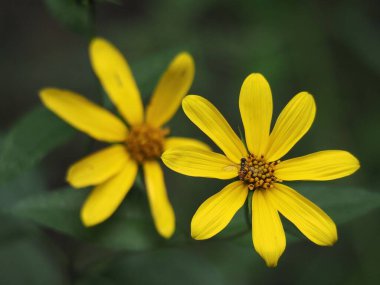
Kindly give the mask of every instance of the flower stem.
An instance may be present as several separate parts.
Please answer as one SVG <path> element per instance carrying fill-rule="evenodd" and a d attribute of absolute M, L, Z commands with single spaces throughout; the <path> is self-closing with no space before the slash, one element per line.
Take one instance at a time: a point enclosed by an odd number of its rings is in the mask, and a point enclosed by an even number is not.
<path fill-rule="evenodd" d="M 252 203 L 253 191 L 249 191 L 247 200 L 245 210 L 245 216 L 247 225 L 249 229 L 252 228 Z"/>

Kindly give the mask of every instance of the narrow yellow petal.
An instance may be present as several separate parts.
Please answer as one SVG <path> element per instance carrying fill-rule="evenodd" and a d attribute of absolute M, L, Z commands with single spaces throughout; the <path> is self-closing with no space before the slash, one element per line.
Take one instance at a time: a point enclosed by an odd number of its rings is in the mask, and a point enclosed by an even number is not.
<path fill-rule="evenodd" d="M 149 202 L 155 226 L 160 235 L 167 239 L 171 237 L 175 230 L 175 217 L 173 208 L 168 198 L 163 173 L 159 162 L 155 161 L 148 161 L 143 164 L 145 180 Z"/>
<path fill-rule="evenodd" d="M 194 239 L 198 240 L 202 240 L 210 238 L 217 234 L 225 228 L 239 209 L 244 205 L 248 194 L 248 188 L 239 180 L 228 185 L 220 191 L 206 200 L 198 209 L 193 217 L 191 224 L 191 234 Z"/>
<path fill-rule="evenodd" d="M 81 211 L 81 218 L 84 225 L 88 227 L 96 225 L 108 219 L 117 209 L 131 188 L 137 175 L 138 165 L 133 160 L 129 160 L 121 172 L 104 183 L 94 188 L 86 200 Z"/>
<path fill-rule="evenodd" d="M 286 245 L 286 240 L 284 231 L 278 212 L 273 206 L 268 198 L 268 190 L 256 190 L 253 195 L 252 204 L 252 235 L 254 248 L 265 261 L 268 267 L 273 267 L 277 266 L 278 261 L 285 249 Z"/>
<path fill-rule="evenodd" d="M 195 69 L 193 60 L 190 54 L 184 52 L 177 55 L 171 63 L 166 71 L 161 78 L 153 93 L 150 103 L 147 108 L 146 115 L 146 120 L 151 126 L 159 127 L 163 125 L 172 118 L 178 109 L 184 96 L 186 95 L 190 88 L 194 78 Z"/>
<path fill-rule="evenodd" d="M 316 113 L 316 108 L 313 96 L 306 92 L 301 92 L 292 99 L 283 110 L 277 120 L 268 142 L 268 148 L 265 154 L 267 161 L 274 161 L 279 159 L 285 155 L 304 135 L 308 131 L 312 124 Z"/>
<path fill-rule="evenodd" d="M 71 91 L 52 88 L 47 88 L 40 91 L 40 98 L 46 107 L 75 128 L 98 140 L 108 142 L 120 142 L 125 140 L 128 134 L 128 130 L 124 123 L 109 111 L 93 103 L 82 96 Z"/>
<path fill-rule="evenodd" d="M 218 145 L 225 154 L 229 158 L 236 163 L 240 163 L 240 159 L 247 156 L 247 151 L 243 143 L 232 129 L 221 113 L 217 110 L 215 106 L 203 97 L 194 95 L 186 96 L 182 102 L 183 109 L 189 119 Z"/>
<path fill-rule="evenodd" d="M 284 161 L 276 166 L 275 174 L 278 179 L 291 181 L 296 180 L 318 180 L 322 181 L 327 180 L 331 180 L 347 176 L 359 169 L 360 165 L 358 160 L 353 155 L 346 151 L 336 150 L 328 150 L 326 151 L 322 151 Z"/>
<path fill-rule="evenodd" d="M 275 187 L 267 191 L 273 206 L 283 215 L 289 220 L 311 241 L 321 246 L 332 246 L 337 240 L 337 231 L 335 223 L 332 220 L 325 212 L 313 203 L 289 187 L 282 184 L 275 184 Z"/>
<path fill-rule="evenodd" d="M 194 147 L 181 147 L 179 148 L 172 148 L 164 152 L 162 156 L 162 160 L 167 167 L 179 173 L 190 176 L 197 177 L 202 177 L 222 179 L 230 179 L 238 176 L 239 166 L 230 160 L 224 155 Z"/>
<path fill-rule="evenodd" d="M 100 80 L 103 87 L 111 100 L 117 108 L 120 113 L 131 125 L 140 124 L 142 123 L 144 118 L 143 107 L 140 94 L 133 75 L 127 62 L 119 50 L 106 40 L 101 38 L 95 38 L 90 45 L 90 57 L 94 72 Z"/>
<path fill-rule="evenodd" d="M 73 187 L 78 188 L 84 187 L 92 185 L 97 185 L 104 182 L 111 177 L 120 171 L 125 165 L 128 159 L 128 155 L 124 146 L 120 145 L 115 145 L 106 148 L 90 155 L 77 162 L 70 167 L 67 174 L 67 180 Z"/>
<path fill-rule="evenodd" d="M 211 151 L 211 148 L 206 144 L 198 140 L 190 138 L 180 137 L 170 137 L 165 140 L 164 147 L 165 150 L 172 149 L 170 148 L 187 147 L 198 148 L 204 150 Z"/>
<path fill-rule="evenodd" d="M 265 78 L 260 74 L 250 74 L 245 80 L 241 89 L 239 101 L 239 106 L 242 119 L 244 125 L 246 142 L 250 152 L 256 155 L 261 155 L 265 152 L 269 136 L 273 107 L 271 90 L 269 85 Z"/>

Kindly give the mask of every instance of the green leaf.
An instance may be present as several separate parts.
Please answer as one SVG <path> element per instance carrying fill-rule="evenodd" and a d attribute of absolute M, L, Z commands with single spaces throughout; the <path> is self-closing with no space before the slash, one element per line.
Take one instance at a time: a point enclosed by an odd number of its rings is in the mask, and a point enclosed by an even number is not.
<path fill-rule="evenodd" d="M 44 284 L 66 284 L 61 263 L 62 259 L 61 251 L 56 247 L 33 226 L 18 219 L 13 218 L 0 213 L 1 226 L 0 231 L 0 284 L 8 284 L 12 285 L 25 284 L 35 285 Z"/>
<path fill-rule="evenodd" d="M 124 5 L 123 4 L 122 0 L 96 0 L 94 1 L 101 4 L 103 3 L 107 3 L 122 6 L 120 5 Z"/>
<path fill-rule="evenodd" d="M 379 37 L 376 36 L 377 32 L 377 26 L 368 19 L 367 10 L 363 7 L 354 7 L 350 5 L 344 5 L 343 2 L 337 10 L 336 17 L 333 18 L 334 24 L 329 32 L 337 39 L 348 49 L 355 53 L 358 58 L 361 62 L 366 64 L 378 74 L 380 71 L 380 58 L 377 56 L 380 45 Z"/>
<path fill-rule="evenodd" d="M 32 240 L 22 239 L 0 244 L 0 265 L 1 269 L 0 280 L 0 284 L 12 284 L 16 285 L 21 284 L 37 285 L 42 284 L 66 284 L 65 279 L 62 273 L 62 270 L 55 261 L 53 262 L 51 254 L 43 249 L 42 245 Z"/>
<path fill-rule="evenodd" d="M 3 139 L 0 150 L 0 184 L 5 182 L 29 169 L 36 164 L 50 151 L 56 147 L 68 141 L 74 133 L 73 129 L 71 128 L 43 107 L 37 107 L 22 118 L 10 131 Z"/>
<path fill-rule="evenodd" d="M 349 186 L 344 187 L 342 186 L 337 186 L 333 184 L 315 185 L 304 185 L 296 186 L 293 188 L 309 199 L 325 211 L 338 225 L 346 223 L 356 218 L 358 218 L 380 207 L 380 193 L 357 187 Z"/>
<path fill-rule="evenodd" d="M 59 23 L 73 31 L 85 34 L 89 34 L 91 30 L 91 9 L 93 4 L 91 0 L 84 1 L 70 0 L 44 0 L 46 6 L 51 14 Z"/>
<path fill-rule="evenodd" d="M 209 260 L 201 252 L 197 252 L 190 248 L 171 248 L 169 249 L 158 250 L 135 254 L 125 255 L 109 263 L 102 272 L 97 272 L 93 275 L 86 274 L 86 279 L 81 280 L 80 284 L 114 284 L 113 281 L 117 284 L 154 284 L 158 285 L 175 284 L 187 285 L 198 284 L 226 284 L 223 279 L 221 271 Z"/>
<path fill-rule="evenodd" d="M 130 62 L 132 70 L 145 105 L 149 102 L 153 93 L 154 89 L 158 83 L 161 77 L 166 70 L 170 63 L 178 53 L 180 51 L 177 46 L 177 48 L 170 48 L 153 53 L 149 54 L 146 54 L 142 57 L 136 60 L 132 58 L 130 60 L 126 54 L 126 59 Z"/>
<path fill-rule="evenodd" d="M 4 184 L 0 185 L 0 208 L 6 207 L 12 205 L 21 199 L 26 197 L 40 192 L 46 189 L 45 182 L 41 174 L 38 171 L 34 170 L 32 171 L 28 171 L 19 176 L 17 179 L 14 179 Z"/>
<path fill-rule="evenodd" d="M 116 214 L 108 220 L 100 225 L 90 228 L 85 228 L 80 221 L 80 210 L 85 198 L 89 192 L 85 190 L 77 190 L 70 188 L 65 188 L 60 190 L 31 197 L 23 200 L 11 207 L 9 211 L 17 217 L 27 219 L 35 222 L 40 225 L 51 228 L 55 230 L 85 241 L 102 245 L 113 249 L 136 250 L 140 250 L 152 248 L 163 241 L 155 231 L 146 201 L 139 193 L 130 193 Z"/>
<path fill-rule="evenodd" d="M 347 269 L 351 267 L 352 263 L 356 261 L 355 259 L 347 258 L 347 249 L 344 252 L 343 248 L 337 248 L 335 254 L 331 252 L 327 255 L 320 251 L 315 255 L 314 254 L 312 258 L 308 259 L 308 265 L 303 270 L 298 273 L 298 281 L 296 284 L 320 285 L 321 284 L 348 284 L 352 277 L 352 271 Z M 360 280 L 360 282 L 354 282 L 351 284 L 371 284 L 364 281 L 365 280 Z M 353 254 L 350 251 L 348 254 Z M 311 275 L 314 278 L 310 278 Z"/>

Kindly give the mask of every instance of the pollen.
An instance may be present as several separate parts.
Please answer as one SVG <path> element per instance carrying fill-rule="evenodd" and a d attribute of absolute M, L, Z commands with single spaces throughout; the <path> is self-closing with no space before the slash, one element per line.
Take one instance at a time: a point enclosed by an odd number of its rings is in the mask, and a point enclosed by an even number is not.
<path fill-rule="evenodd" d="M 283 181 L 275 177 L 275 166 L 281 161 L 267 162 L 263 156 L 256 156 L 251 154 L 247 157 L 241 159 L 241 164 L 240 169 L 238 173 L 239 179 L 247 184 L 249 190 L 264 189 L 269 189 L 274 187 L 274 183 Z"/>
<path fill-rule="evenodd" d="M 163 129 L 157 128 L 151 126 L 146 124 L 141 124 L 143 125 L 133 126 L 125 143 L 129 153 L 134 160 L 141 164 L 145 161 L 158 159 L 162 155 L 164 148 L 164 144 L 165 138 L 170 132 L 168 128 Z"/>

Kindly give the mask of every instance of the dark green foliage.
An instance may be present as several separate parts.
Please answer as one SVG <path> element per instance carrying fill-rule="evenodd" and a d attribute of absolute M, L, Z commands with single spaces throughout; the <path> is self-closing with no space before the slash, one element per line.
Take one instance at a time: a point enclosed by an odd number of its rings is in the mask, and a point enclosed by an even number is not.
<path fill-rule="evenodd" d="M 46 6 L 51 14 L 60 24 L 69 29 L 76 32 L 87 35 L 91 32 L 92 28 L 92 9 L 94 9 L 93 4 L 93 0 L 44 0 Z"/>
<path fill-rule="evenodd" d="M 74 133 L 73 129 L 58 118 L 49 111 L 43 107 L 37 107 L 22 118 L 5 136 L 1 142 L 0 155 L 0 185 L 10 179 L 20 174 L 34 166 L 45 156 L 56 147 L 68 141 Z"/>
<path fill-rule="evenodd" d="M 2 92 L 0 96 L 0 221 L 0 284 L 104 285 L 127 284 L 334 284 L 379 284 L 378 258 L 379 254 L 379 179 L 380 136 L 378 131 L 379 113 L 379 72 L 378 3 L 374 1 L 235 1 L 215 0 L 193 1 L 52 0 L 36 1 L 15 0 L 2 2 L 0 10 L 1 22 L 0 73 Z M 80 222 L 80 208 L 90 189 L 75 190 L 63 184 L 67 166 L 97 148 L 97 144 L 69 141 L 76 131 L 41 106 L 22 116 L 23 112 L 38 104 L 37 91 L 47 85 L 74 90 L 113 109 L 92 73 L 87 50 L 88 39 L 97 35 L 107 38 L 119 48 L 129 61 L 146 104 L 157 81 L 172 57 L 181 50 L 191 52 L 196 64 L 196 77 L 190 93 L 204 96 L 218 107 L 236 131 L 244 132 L 238 111 L 238 96 L 243 79 L 251 72 L 263 72 L 271 85 L 274 102 L 274 120 L 288 100 L 299 91 L 307 91 L 314 95 L 317 105 L 317 117 L 311 130 L 295 147 L 288 157 L 293 157 L 324 149 L 347 149 L 358 157 L 362 166 L 356 174 L 335 183 L 295 183 L 290 185 L 326 211 L 337 222 L 339 239 L 336 245 L 326 248 L 316 246 L 306 239 L 292 224 L 281 217 L 287 233 L 287 248 L 276 269 L 268 269 L 253 248 L 251 234 L 244 209 L 238 212 L 228 227 L 214 238 L 206 241 L 193 241 L 190 236 L 191 217 L 202 202 L 222 188 L 224 181 L 208 180 L 185 177 L 170 171 L 165 172 L 169 195 L 175 209 L 177 221 L 177 233 L 171 241 L 162 240 L 155 231 L 141 178 L 115 215 L 103 224 L 86 230 Z M 179 110 L 170 124 L 172 134 L 207 139 Z"/>
<path fill-rule="evenodd" d="M 146 200 L 141 193 L 133 193 L 126 198 L 124 204 L 112 218 L 101 225 L 91 228 L 87 228 L 83 226 L 80 220 L 80 209 L 86 195 L 90 194 L 85 189 L 77 190 L 70 188 L 66 188 L 48 193 L 41 193 L 20 201 L 8 210 L 17 217 L 32 221 L 44 227 L 50 228 L 62 233 L 69 235 L 77 239 L 104 246 L 112 249 L 125 250 L 147 250 L 163 242 L 159 237 L 154 228 Z M 137 188 L 130 191 L 139 191 Z"/>

